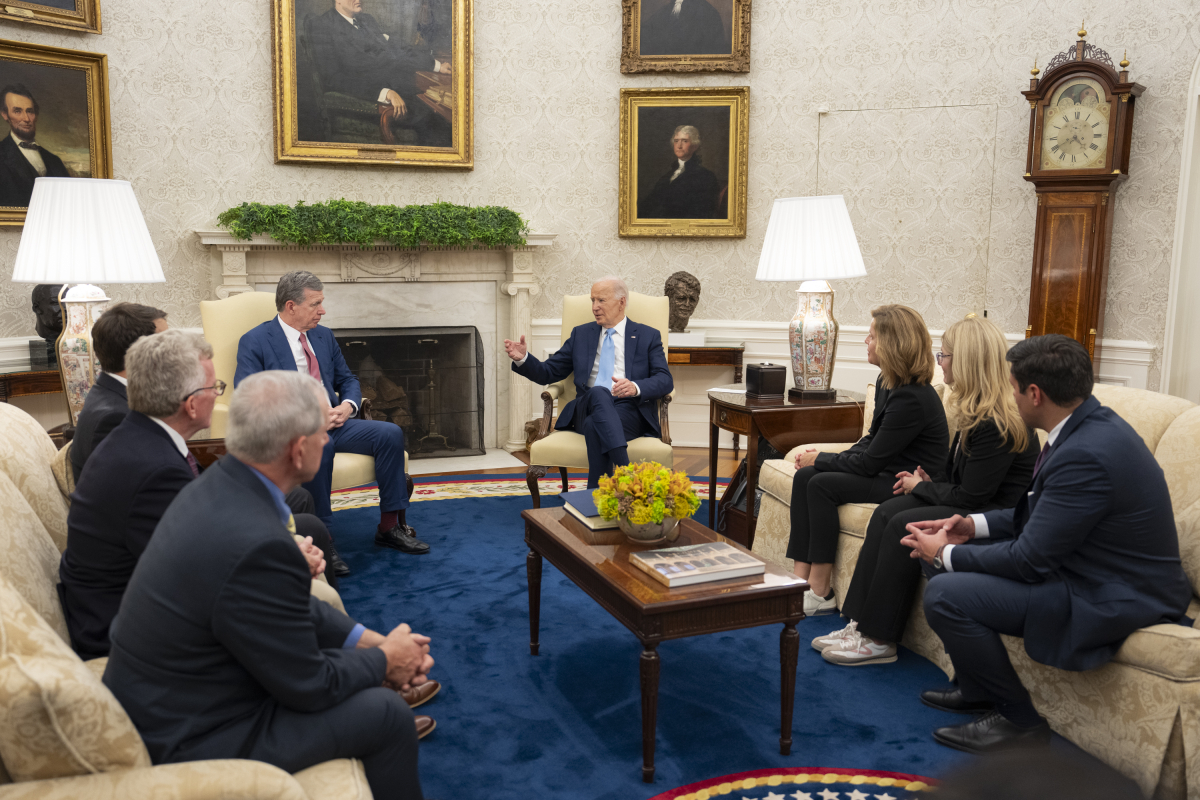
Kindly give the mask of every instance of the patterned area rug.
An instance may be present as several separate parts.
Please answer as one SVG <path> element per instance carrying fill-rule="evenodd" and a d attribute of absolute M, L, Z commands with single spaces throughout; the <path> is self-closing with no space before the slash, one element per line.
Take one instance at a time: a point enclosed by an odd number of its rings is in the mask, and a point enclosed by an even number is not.
<path fill-rule="evenodd" d="M 837 768 L 781 768 L 738 773 L 687 785 L 655 796 L 650 800 L 704 800 L 725 796 L 735 800 L 910 800 L 934 787 L 936 781 L 922 776 L 891 772 L 867 770 L 848 770 Z"/>
<path fill-rule="evenodd" d="M 480 497 L 506 497 L 528 495 L 529 491 L 524 475 L 472 475 L 416 477 L 412 502 Z M 373 485 L 340 490 L 331 495 L 333 511 L 376 506 L 379 502 L 377 486 Z M 558 495 L 561 491 L 561 479 L 556 473 L 552 479 L 548 477 L 539 482 L 541 496 Z M 694 478 L 692 484 L 700 500 L 709 500 L 709 486 L 707 478 Z M 568 488 L 572 491 L 586 489 L 586 475 L 571 475 Z M 728 479 L 718 479 L 719 490 L 728 484 Z"/>

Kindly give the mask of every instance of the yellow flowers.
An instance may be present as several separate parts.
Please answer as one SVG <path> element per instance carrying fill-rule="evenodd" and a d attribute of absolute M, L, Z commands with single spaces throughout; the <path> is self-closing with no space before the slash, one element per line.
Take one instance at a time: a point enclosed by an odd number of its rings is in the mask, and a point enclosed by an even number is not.
<path fill-rule="evenodd" d="M 693 490 L 691 481 L 686 473 L 673 471 L 656 462 L 641 462 L 614 469 L 613 475 L 600 477 L 600 488 L 593 491 L 593 498 L 602 517 L 610 520 L 624 515 L 632 524 L 661 523 L 667 516 L 683 519 L 693 516 L 701 503 Z"/>

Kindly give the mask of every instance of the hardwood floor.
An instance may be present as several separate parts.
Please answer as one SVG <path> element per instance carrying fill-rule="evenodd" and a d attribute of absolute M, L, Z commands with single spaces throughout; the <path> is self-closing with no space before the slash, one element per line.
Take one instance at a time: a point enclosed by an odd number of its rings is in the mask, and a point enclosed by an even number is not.
<path fill-rule="evenodd" d="M 709 452 L 707 448 L 676 447 L 673 449 L 674 459 L 673 469 L 686 471 L 692 477 L 709 477 Z M 736 470 L 744 451 L 735 459 L 732 449 L 722 449 L 718 451 L 717 478 L 730 478 Z M 435 473 L 419 476 L 423 478 L 434 476 L 447 476 L 469 474 L 524 474 L 525 467 L 512 467 L 508 468 Z M 519 451 L 512 454 L 528 465 L 528 451 Z"/>

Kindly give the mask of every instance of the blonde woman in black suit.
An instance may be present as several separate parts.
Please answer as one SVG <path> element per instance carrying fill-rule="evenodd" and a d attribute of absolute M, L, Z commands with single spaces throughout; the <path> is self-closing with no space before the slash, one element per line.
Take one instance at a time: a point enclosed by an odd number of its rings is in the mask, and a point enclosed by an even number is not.
<path fill-rule="evenodd" d="M 810 592 L 805 594 L 805 615 L 836 613 L 836 602 L 830 585 L 839 532 L 838 505 L 859 502 L 880 503 L 891 498 L 897 472 L 915 472 L 919 465 L 944 462 L 949 436 L 943 405 L 931 383 L 934 371 L 934 356 L 931 338 L 920 314 L 909 307 L 893 304 L 873 308 L 870 330 L 866 339 L 868 362 L 880 367 L 873 419 L 868 433 L 848 450 L 840 453 L 818 453 L 811 449 L 797 455 L 791 507 L 791 534 L 786 557 L 795 560 L 795 574 L 810 581 Z"/>
<path fill-rule="evenodd" d="M 897 473 L 893 491 L 896 497 L 880 505 L 873 513 L 841 613 L 852 621 L 845 628 L 814 640 L 813 644 L 831 664 L 847 665 L 890 663 L 897 659 L 897 646 L 909 615 L 921 573 L 920 564 L 900 542 L 907 534 L 906 523 L 1014 506 L 1031 479 L 1039 448 L 1038 438 L 1021 418 L 1012 395 L 1006 360 L 1007 342 L 1000 328 L 987 319 L 972 314 L 947 329 L 938 358 L 947 385 L 951 387 L 948 408 L 958 430 L 943 468 L 946 479 L 933 481 L 924 468 Z"/>

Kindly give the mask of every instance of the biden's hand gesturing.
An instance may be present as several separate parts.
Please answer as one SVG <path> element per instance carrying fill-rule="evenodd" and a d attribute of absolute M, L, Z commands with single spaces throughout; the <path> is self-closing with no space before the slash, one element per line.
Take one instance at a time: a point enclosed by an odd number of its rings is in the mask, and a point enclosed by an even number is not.
<path fill-rule="evenodd" d="M 528 350 L 525 342 L 525 338 L 522 334 L 518 343 L 507 339 L 503 342 L 507 354 L 514 362 L 519 361 L 526 357 Z"/>

